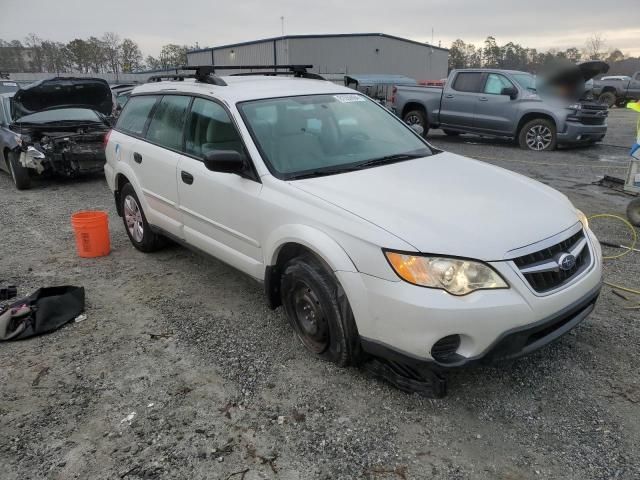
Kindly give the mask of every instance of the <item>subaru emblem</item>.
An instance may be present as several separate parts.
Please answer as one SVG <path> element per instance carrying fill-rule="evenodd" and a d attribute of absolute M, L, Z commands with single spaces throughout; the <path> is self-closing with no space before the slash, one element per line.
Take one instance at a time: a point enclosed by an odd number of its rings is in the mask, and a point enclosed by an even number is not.
<path fill-rule="evenodd" d="M 576 257 L 569 253 L 563 253 L 557 260 L 558 265 L 561 270 L 566 271 L 571 270 L 576 264 Z"/>

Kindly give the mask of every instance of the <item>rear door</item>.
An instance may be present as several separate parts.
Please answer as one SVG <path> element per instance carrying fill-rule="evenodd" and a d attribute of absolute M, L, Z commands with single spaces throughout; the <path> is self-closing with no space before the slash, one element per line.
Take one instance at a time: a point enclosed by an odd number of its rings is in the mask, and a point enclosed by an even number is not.
<path fill-rule="evenodd" d="M 179 204 L 184 226 L 184 238 L 190 244 L 243 271 L 256 278 L 263 278 L 264 268 L 258 227 L 261 207 L 259 200 L 262 185 L 257 178 L 247 178 L 237 174 L 209 171 L 203 163 L 203 154 L 213 150 L 231 150 L 239 152 L 250 161 L 242 140 L 227 110 L 220 104 L 209 99 L 195 98 L 191 107 L 185 130 L 184 152 L 179 161 L 177 177 Z"/>
<path fill-rule="evenodd" d="M 636 100 L 640 100 L 640 72 L 636 72 L 633 77 L 629 83 L 627 95 L 628 97 Z"/>
<path fill-rule="evenodd" d="M 458 72 L 453 80 L 446 83 L 441 102 L 440 119 L 441 127 L 463 127 L 466 129 L 473 128 L 474 124 L 474 117 L 479 98 L 483 96 L 482 90 L 484 75 L 482 72 Z"/>
<path fill-rule="evenodd" d="M 118 128 L 129 129 L 128 113 L 134 109 L 141 109 L 139 117 L 142 117 L 145 111 L 149 111 L 148 119 L 141 127 L 141 120 L 134 118 L 131 122 L 136 136 L 121 154 L 121 158 L 126 161 L 134 172 L 137 181 L 148 222 L 178 237 L 182 238 L 182 227 L 181 216 L 178 209 L 178 197 L 176 176 L 177 166 L 180 157 L 179 152 L 182 145 L 182 134 L 184 122 L 191 97 L 182 95 L 165 95 L 161 97 L 155 96 L 135 96 L 130 99 L 118 122 Z"/>
<path fill-rule="evenodd" d="M 517 109 L 514 102 L 509 95 L 502 95 L 503 88 L 516 88 L 514 84 L 504 75 L 497 73 L 490 73 L 486 75 L 482 95 L 478 96 L 475 112 L 475 121 L 474 126 L 476 129 L 490 133 L 501 134 L 509 134 L 514 132 L 516 127 L 515 120 Z"/>

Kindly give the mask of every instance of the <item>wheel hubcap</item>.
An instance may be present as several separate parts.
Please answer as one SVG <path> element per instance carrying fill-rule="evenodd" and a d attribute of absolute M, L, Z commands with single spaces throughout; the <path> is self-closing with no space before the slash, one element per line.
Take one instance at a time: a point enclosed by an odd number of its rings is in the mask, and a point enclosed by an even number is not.
<path fill-rule="evenodd" d="M 136 200 L 131 195 L 126 195 L 124 202 L 124 216 L 127 228 L 133 239 L 138 243 L 142 241 L 144 233 L 144 225 L 141 210 Z"/>
<path fill-rule="evenodd" d="M 317 354 L 324 352 L 328 348 L 329 342 L 329 338 L 328 323 L 321 308 L 319 299 L 313 290 L 305 284 L 300 283 L 296 288 L 293 295 L 293 301 L 296 319 L 297 324 L 299 328 L 299 335 L 302 341 L 308 349 Z"/>
<path fill-rule="evenodd" d="M 551 131 L 547 126 L 541 125 L 536 125 L 530 129 L 527 133 L 526 138 L 526 142 L 528 147 L 533 150 L 544 150 L 550 146 L 552 141 L 553 135 Z"/>

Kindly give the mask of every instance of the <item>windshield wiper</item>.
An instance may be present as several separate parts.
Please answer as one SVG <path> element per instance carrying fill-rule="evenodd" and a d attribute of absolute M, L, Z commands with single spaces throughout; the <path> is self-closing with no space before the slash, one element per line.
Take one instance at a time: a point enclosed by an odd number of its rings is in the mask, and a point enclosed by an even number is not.
<path fill-rule="evenodd" d="M 309 171 L 303 172 L 299 174 L 294 174 L 287 178 L 287 180 L 296 180 L 321 176 L 330 175 L 349 172 L 351 171 L 358 170 L 358 166 L 345 167 L 326 169 L 320 169 Z"/>
<path fill-rule="evenodd" d="M 359 169 L 366 168 L 374 166 L 407 160 L 415 159 L 423 157 L 428 155 L 405 153 L 403 154 L 397 154 L 385 156 L 369 160 L 356 165 L 353 169 Z"/>

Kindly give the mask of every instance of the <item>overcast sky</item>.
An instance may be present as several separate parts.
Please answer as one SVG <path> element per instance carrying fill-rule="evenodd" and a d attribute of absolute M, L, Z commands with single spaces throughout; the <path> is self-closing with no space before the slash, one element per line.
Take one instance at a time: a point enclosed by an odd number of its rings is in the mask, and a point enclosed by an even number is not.
<path fill-rule="evenodd" d="M 640 0 L 485 0 L 397 0 L 393 1 L 361 0 L 235 0 L 228 1 L 206 0 L 0 0 L 0 39 L 21 39 L 31 31 L 43 38 L 66 42 L 77 37 L 100 36 L 108 30 L 137 41 L 144 53 L 157 55 L 162 45 L 168 43 L 211 46 L 281 35 L 281 16 L 285 17 L 285 34 L 380 32 L 430 42 L 433 26 L 435 43 L 447 47 L 457 38 L 479 44 L 489 35 L 494 35 L 500 45 L 512 41 L 541 50 L 574 46 L 582 49 L 587 38 L 596 32 L 605 38 L 609 47 L 619 48 L 625 53 L 640 55 Z"/>

